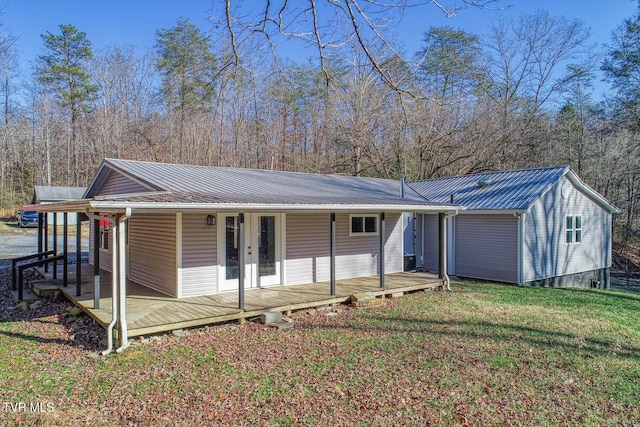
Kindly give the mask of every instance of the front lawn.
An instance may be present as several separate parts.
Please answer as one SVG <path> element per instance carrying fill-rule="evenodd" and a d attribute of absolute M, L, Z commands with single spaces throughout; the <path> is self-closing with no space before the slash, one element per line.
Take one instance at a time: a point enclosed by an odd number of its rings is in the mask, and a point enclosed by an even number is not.
<path fill-rule="evenodd" d="M 531 288 L 489 284 L 454 283 L 452 292 L 422 292 L 387 301 L 382 307 L 362 309 L 344 306 L 293 314 L 294 328 L 277 329 L 255 324 L 204 328 L 137 343 L 121 354 L 96 358 L 94 348 L 86 348 L 66 325 L 59 309 L 33 316 L 5 309 L 0 327 L 0 388 L 4 404 L 2 420 L 35 425 L 395 425 L 627 425 L 640 423 L 640 295 L 624 292 Z M 42 404 L 33 411 L 28 407 L 36 401 Z M 22 401 L 27 411 L 15 410 Z"/>

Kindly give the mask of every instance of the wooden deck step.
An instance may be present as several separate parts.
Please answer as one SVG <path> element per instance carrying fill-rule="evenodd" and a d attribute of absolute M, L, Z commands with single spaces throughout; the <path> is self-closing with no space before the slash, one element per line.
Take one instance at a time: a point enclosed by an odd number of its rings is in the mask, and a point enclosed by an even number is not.
<path fill-rule="evenodd" d="M 30 302 L 32 302 L 38 300 L 39 298 L 32 290 L 27 287 L 26 286 L 23 290 L 23 295 L 22 299 L 19 299 L 18 295 L 18 291 L 11 291 L 13 298 L 16 303 L 19 303 L 23 301 Z"/>
<path fill-rule="evenodd" d="M 36 295 L 41 297 L 54 295 L 59 290 L 63 283 L 62 279 L 45 279 L 41 280 L 34 280 L 30 282 L 30 287 Z"/>

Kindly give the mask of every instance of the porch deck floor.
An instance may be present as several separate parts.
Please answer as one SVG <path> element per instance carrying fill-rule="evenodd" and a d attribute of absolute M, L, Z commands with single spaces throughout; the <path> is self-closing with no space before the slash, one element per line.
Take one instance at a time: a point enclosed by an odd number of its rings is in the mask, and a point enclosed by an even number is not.
<path fill-rule="evenodd" d="M 178 299 L 161 293 L 132 281 L 127 283 L 126 312 L 128 335 L 132 337 L 255 317 L 267 311 L 279 311 L 286 312 L 349 302 L 352 295 L 367 292 L 380 296 L 441 287 L 444 282 L 435 275 L 424 273 L 390 273 L 385 276 L 385 288 L 380 288 L 378 275 L 351 279 L 336 280 L 336 297 L 330 295 L 330 282 L 322 282 L 310 284 L 245 289 L 245 311 L 238 310 L 238 292 L 226 292 L 214 295 L 182 298 Z M 105 328 L 112 319 L 111 275 L 102 271 L 101 280 L 100 305 L 98 309 L 94 309 L 94 287 L 93 266 L 83 264 L 82 269 L 81 296 L 76 297 L 75 272 L 70 271 L 68 288 L 60 287 L 65 296 Z"/>

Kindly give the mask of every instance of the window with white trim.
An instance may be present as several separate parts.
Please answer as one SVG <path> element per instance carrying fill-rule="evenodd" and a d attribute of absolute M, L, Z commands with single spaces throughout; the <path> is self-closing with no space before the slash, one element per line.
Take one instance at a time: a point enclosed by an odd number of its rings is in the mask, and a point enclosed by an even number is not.
<path fill-rule="evenodd" d="M 578 243 L 582 243 L 582 219 L 581 215 L 568 215 L 565 219 L 565 243 L 569 244 Z"/>
<path fill-rule="evenodd" d="M 350 236 L 367 235 L 378 235 L 378 215 L 350 215 Z"/>

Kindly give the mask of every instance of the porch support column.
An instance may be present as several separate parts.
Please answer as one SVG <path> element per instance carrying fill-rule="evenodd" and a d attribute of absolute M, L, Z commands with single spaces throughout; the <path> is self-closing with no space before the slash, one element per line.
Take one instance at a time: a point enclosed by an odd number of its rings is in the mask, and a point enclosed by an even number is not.
<path fill-rule="evenodd" d="M 53 255 L 54 257 L 58 255 L 57 240 L 57 212 L 53 212 L 53 237 L 52 244 L 53 246 L 52 250 L 54 251 Z M 57 262 L 56 260 L 53 264 L 52 278 L 55 279 L 53 280 L 57 279 Z"/>
<path fill-rule="evenodd" d="M 94 287 L 94 309 L 100 309 L 100 296 L 101 292 L 100 273 L 100 237 L 99 232 L 100 224 L 100 220 L 94 218 L 93 223 L 93 259 Z"/>
<path fill-rule="evenodd" d="M 37 252 L 39 253 L 43 252 L 43 213 L 39 212 L 38 215 L 38 224 L 37 245 Z"/>
<path fill-rule="evenodd" d="M 238 271 L 239 286 L 238 290 L 239 294 L 239 304 L 238 308 L 241 310 L 244 310 L 244 293 L 245 271 L 245 222 L 244 213 L 240 213 L 239 216 L 238 251 L 238 265 L 239 273 Z"/>
<path fill-rule="evenodd" d="M 82 230 L 81 223 L 81 213 L 77 211 L 76 216 L 76 296 L 81 296 L 81 267 L 82 257 L 81 259 L 82 251 L 82 243 L 81 234 Z"/>
<path fill-rule="evenodd" d="M 330 288 L 331 296 L 336 296 L 336 264 L 335 260 L 336 252 L 336 218 L 335 213 L 331 213 L 330 216 L 330 280 Z"/>
<path fill-rule="evenodd" d="M 43 221 L 44 225 L 43 232 L 43 238 L 44 244 L 43 249 L 44 252 L 48 252 L 48 240 L 49 242 L 48 233 L 48 214 L 46 211 L 43 215 Z M 45 263 L 44 268 L 44 272 L 48 272 L 49 267 L 48 263 Z"/>
<path fill-rule="evenodd" d="M 68 283 L 68 213 L 64 211 L 63 216 L 63 247 L 64 251 L 63 253 L 64 257 L 63 262 L 63 287 L 67 287 Z"/>
<path fill-rule="evenodd" d="M 439 234 L 439 264 L 438 275 L 439 279 L 446 279 L 447 275 L 447 241 L 446 237 L 447 225 L 446 214 L 442 212 L 438 214 Z"/>
<path fill-rule="evenodd" d="M 54 251 L 54 256 L 57 256 L 58 252 L 57 243 L 57 221 L 58 215 L 57 217 L 57 212 L 53 212 L 53 240 L 52 242 L 53 246 L 52 250 Z"/>
<path fill-rule="evenodd" d="M 380 244 L 379 251 L 379 264 L 380 284 L 380 288 L 385 288 L 385 249 L 384 251 L 386 230 L 385 223 L 385 214 L 383 211 L 380 215 L 379 240 Z"/>

